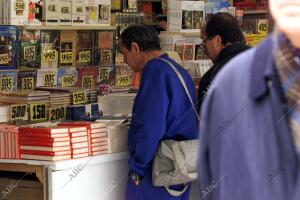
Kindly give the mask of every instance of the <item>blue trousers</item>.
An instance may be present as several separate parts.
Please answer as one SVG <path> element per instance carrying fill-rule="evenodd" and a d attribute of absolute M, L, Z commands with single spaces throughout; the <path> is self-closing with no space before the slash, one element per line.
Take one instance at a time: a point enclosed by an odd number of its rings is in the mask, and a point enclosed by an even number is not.
<path fill-rule="evenodd" d="M 144 177 L 139 185 L 137 187 L 134 183 L 130 178 L 127 180 L 126 195 L 126 200 L 178 200 L 189 200 L 189 198 L 191 186 L 187 189 L 185 193 L 178 197 L 174 197 L 169 194 L 164 188 L 165 187 L 157 187 L 152 185 L 152 180 L 151 173 L 147 173 Z M 173 186 L 172 189 L 179 190 L 183 189 L 181 185 L 177 187 Z"/>

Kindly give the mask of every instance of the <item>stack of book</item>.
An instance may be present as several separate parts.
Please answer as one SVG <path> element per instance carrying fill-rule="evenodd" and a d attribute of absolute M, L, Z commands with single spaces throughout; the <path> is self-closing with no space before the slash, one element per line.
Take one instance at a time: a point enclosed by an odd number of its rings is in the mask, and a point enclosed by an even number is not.
<path fill-rule="evenodd" d="M 89 156 L 89 149 L 88 132 L 87 127 L 81 126 L 83 127 L 67 127 L 69 128 L 69 132 L 71 145 L 71 152 L 72 158 L 78 158 L 85 157 Z"/>
<path fill-rule="evenodd" d="M 88 98 L 90 103 L 97 103 L 98 99 L 98 91 L 96 90 L 90 90 L 87 92 Z"/>
<path fill-rule="evenodd" d="M 8 122 L 9 120 L 9 116 L 10 106 L 6 104 L 0 104 L 0 122 L 3 123 Z"/>
<path fill-rule="evenodd" d="M 20 158 L 19 145 L 18 131 L 18 127 L 11 125 L 0 125 L 0 158 L 5 159 L 18 159 Z"/>
<path fill-rule="evenodd" d="M 63 106 L 67 106 L 71 105 L 71 98 L 69 93 L 57 92 L 51 92 L 50 95 L 50 108 L 54 107 Z"/>
<path fill-rule="evenodd" d="M 20 147 L 21 159 L 25 159 L 42 160 L 53 161 L 71 159 L 71 150 L 69 132 L 69 128 L 57 127 L 20 127 L 19 130 L 19 139 Z"/>

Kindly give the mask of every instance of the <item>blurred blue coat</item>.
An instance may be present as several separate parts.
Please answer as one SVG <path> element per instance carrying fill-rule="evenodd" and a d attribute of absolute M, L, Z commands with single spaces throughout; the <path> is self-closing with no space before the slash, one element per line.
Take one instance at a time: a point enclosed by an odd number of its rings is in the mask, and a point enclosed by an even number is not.
<path fill-rule="evenodd" d="M 202 107 L 200 127 L 200 156 L 199 163 L 200 191 L 202 199 L 212 200 L 300 200 L 299 156 L 294 146 L 288 124 L 288 113 L 291 108 L 286 108 L 285 99 L 282 93 L 281 85 L 275 67 L 273 53 L 273 34 L 268 39 L 258 46 L 249 50 L 230 61 L 217 76 L 214 83 L 214 87 L 208 94 Z"/>
<path fill-rule="evenodd" d="M 135 99 L 131 124 L 128 139 L 130 155 L 129 164 L 130 170 L 144 177 L 140 185 L 136 187 L 131 179 L 128 180 L 126 192 L 126 200 L 152 199 L 159 200 L 187 200 L 189 195 L 189 190 L 179 198 L 172 197 L 165 191 L 163 187 L 156 187 L 152 186 L 152 162 L 158 146 L 161 140 L 171 139 L 178 140 L 197 139 L 197 120 L 192 106 L 176 74 L 171 67 L 165 61 L 154 59 L 148 62 L 144 68 L 142 75 L 141 83 L 139 91 Z M 186 71 L 164 53 L 161 57 L 173 63 L 180 72 L 184 78 L 194 103 L 196 99 L 194 85 L 190 76 Z M 175 189 L 180 189 L 180 186 Z"/>

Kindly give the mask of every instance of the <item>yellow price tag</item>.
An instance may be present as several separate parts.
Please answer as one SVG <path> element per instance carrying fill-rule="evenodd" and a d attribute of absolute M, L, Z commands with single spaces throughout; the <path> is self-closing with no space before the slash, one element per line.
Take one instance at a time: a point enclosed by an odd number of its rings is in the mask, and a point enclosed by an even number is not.
<path fill-rule="evenodd" d="M 60 63 L 65 64 L 72 64 L 73 58 L 73 52 L 64 52 L 60 54 Z"/>
<path fill-rule="evenodd" d="M 46 104 L 42 103 L 37 103 L 35 104 L 30 104 L 30 121 L 39 121 L 46 120 Z"/>
<path fill-rule="evenodd" d="M 0 90 L 3 91 L 9 91 L 13 90 L 13 86 L 14 82 L 13 77 L 2 77 L 4 78 L 0 78 Z"/>
<path fill-rule="evenodd" d="M 0 65 L 4 65 L 9 64 L 9 54 L 0 54 Z"/>
<path fill-rule="evenodd" d="M 131 76 L 129 75 L 117 75 L 116 80 L 116 86 L 121 86 L 119 87 L 126 86 L 130 86 L 131 82 L 130 83 L 131 79 Z"/>
<path fill-rule="evenodd" d="M 110 68 L 106 67 L 100 67 L 99 70 L 99 76 L 100 82 L 102 82 L 108 80 L 109 80 L 109 72 Z"/>
<path fill-rule="evenodd" d="M 34 88 L 34 78 L 32 77 L 28 77 L 26 78 L 22 78 L 22 91 L 32 91 Z"/>
<path fill-rule="evenodd" d="M 82 51 L 80 52 L 79 53 L 79 63 L 87 63 L 91 61 L 91 52 L 89 51 Z"/>
<path fill-rule="evenodd" d="M 111 62 L 112 60 L 112 51 L 110 50 L 101 50 L 101 62 Z"/>
<path fill-rule="evenodd" d="M 50 121 L 54 121 L 66 119 L 66 113 L 67 107 L 65 106 L 59 106 L 61 107 L 51 108 L 49 114 L 49 119 Z"/>
<path fill-rule="evenodd" d="M 91 20 L 97 20 L 97 16 L 96 9 L 93 8 L 90 12 L 90 16 L 89 16 Z"/>
<path fill-rule="evenodd" d="M 43 50 L 42 57 L 43 62 L 50 62 L 57 61 L 57 51 L 55 50 L 45 50 L 44 52 Z"/>
<path fill-rule="evenodd" d="M 72 96 L 73 98 L 73 105 L 82 104 L 87 102 L 87 95 L 85 91 L 79 91 L 77 92 L 73 92 Z"/>
<path fill-rule="evenodd" d="M 268 20 L 266 19 L 259 19 L 257 25 L 257 33 L 262 34 L 267 34 L 268 32 Z"/>
<path fill-rule="evenodd" d="M 93 87 L 92 86 L 93 80 L 93 76 L 83 76 L 82 79 L 82 87 L 87 88 Z"/>
<path fill-rule="evenodd" d="M 27 112 L 27 105 L 25 104 L 21 104 L 17 105 L 11 105 L 10 108 L 10 121 L 11 121 L 19 119 L 25 120 Z"/>
<path fill-rule="evenodd" d="M 35 60 L 36 56 L 35 54 L 36 50 L 35 46 L 25 46 L 23 50 L 24 52 L 24 59 L 27 60 Z"/>
<path fill-rule="evenodd" d="M 53 87 L 55 84 L 55 76 L 57 76 L 53 73 L 49 73 L 44 75 L 44 79 L 43 79 L 44 81 L 43 86 L 48 87 Z"/>
<path fill-rule="evenodd" d="M 75 76 L 73 75 L 66 75 L 61 77 L 63 78 L 61 79 L 62 83 L 62 87 L 71 87 L 75 86 Z"/>

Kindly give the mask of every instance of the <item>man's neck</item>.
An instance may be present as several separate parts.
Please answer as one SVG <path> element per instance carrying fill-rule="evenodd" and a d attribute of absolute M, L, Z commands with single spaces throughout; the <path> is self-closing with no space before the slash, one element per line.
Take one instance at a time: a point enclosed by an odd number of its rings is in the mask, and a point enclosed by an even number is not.
<path fill-rule="evenodd" d="M 151 60 L 155 58 L 157 58 L 162 55 L 162 52 L 159 50 L 153 50 L 155 51 L 143 52 L 142 55 L 142 61 L 141 66 L 143 66 L 143 67 Z"/>

